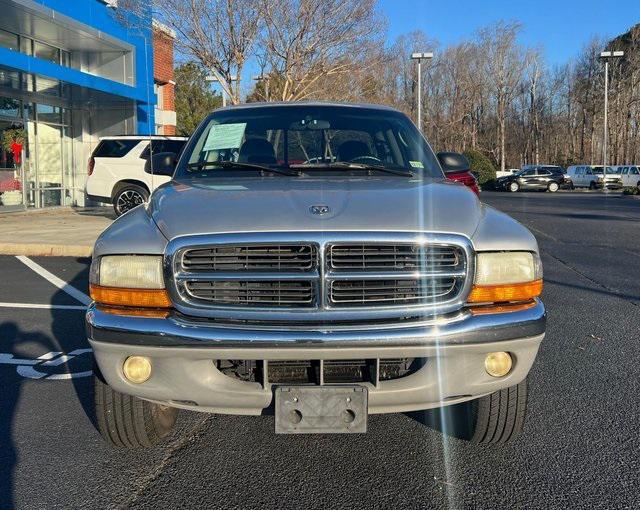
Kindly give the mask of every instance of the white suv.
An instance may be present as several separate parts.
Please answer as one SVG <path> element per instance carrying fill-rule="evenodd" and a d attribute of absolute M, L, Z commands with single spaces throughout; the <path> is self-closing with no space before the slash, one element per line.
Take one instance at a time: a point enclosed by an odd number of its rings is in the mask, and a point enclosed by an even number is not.
<path fill-rule="evenodd" d="M 93 152 L 88 165 L 88 177 L 85 189 L 88 198 L 100 202 L 111 203 L 118 216 L 147 200 L 153 190 L 171 179 L 166 176 L 154 175 L 146 170 L 146 164 L 151 154 L 166 152 L 180 153 L 188 138 L 181 137 L 151 136 L 118 136 L 101 138 L 99 143 Z"/>

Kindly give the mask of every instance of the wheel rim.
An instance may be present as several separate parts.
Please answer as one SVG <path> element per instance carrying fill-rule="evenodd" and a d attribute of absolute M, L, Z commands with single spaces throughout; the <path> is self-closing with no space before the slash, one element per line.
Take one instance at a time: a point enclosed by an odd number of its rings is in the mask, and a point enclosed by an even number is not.
<path fill-rule="evenodd" d="M 116 207 L 119 213 L 123 214 L 133 208 L 144 203 L 144 198 L 142 194 L 134 190 L 126 190 L 119 195 L 117 200 Z"/>
<path fill-rule="evenodd" d="M 518 190 L 518 185 L 515 183 L 511 183 L 509 188 L 510 188 L 511 191 L 514 192 Z"/>
<path fill-rule="evenodd" d="M 551 183 L 549 186 L 549 190 L 552 192 L 554 192 L 558 190 L 558 185 L 555 183 Z"/>

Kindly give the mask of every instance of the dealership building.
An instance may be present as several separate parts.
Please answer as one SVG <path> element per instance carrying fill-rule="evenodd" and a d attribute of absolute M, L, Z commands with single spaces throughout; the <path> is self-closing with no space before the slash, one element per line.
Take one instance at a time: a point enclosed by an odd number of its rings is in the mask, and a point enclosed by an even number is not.
<path fill-rule="evenodd" d="M 87 175 L 87 162 L 100 137 L 110 135 L 139 134 L 175 134 L 176 115 L 174 110 L 173 41 L 175 34 L 161 24 L 122 21 L 114 1 L 90 0 L 0 0 L 0 149 L 0 211 L 68 205 L 85 205 L 84 186 Z"/>

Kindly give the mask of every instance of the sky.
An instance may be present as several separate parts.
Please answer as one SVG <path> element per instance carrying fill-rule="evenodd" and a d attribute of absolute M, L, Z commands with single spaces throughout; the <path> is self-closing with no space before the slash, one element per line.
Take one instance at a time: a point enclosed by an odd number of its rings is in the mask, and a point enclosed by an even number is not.
<path fill-rule="evenodd" d="M 524 24 L 520 42 L 530 47 L 542 47 L 551 65 L 562 64 L 578 54 L 593 35 L 601 35 L 610 38 L 625 32 L 632 26 L 640 22 L 640 0 L 447 0 L 443 1 L 427 0 L 380 0 L 380 7 L 388 19 L 389 42 L 393 41 L 397 36 L 420 28 L 429 37 L 438 40 L 441 46 L 447 46 L 470 38 L 477 29 L 499 20 L 519 21 Z"/>

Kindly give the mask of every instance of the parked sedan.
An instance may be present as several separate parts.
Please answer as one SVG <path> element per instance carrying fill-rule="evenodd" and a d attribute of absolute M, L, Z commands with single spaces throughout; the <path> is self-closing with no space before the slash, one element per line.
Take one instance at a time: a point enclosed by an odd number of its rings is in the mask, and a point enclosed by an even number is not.
<path fill-rule="evenodd" d="M 562 186 L 571 187 L 571 181 L 565 177 L 562 167 L 546 165 L 539 165 L 541 166 L 526 167 L 516 174 L 499 178 L 496 182 L 497 189 L 507 190 L 512 192 L 516 192 L 522 190 L 546 190 L 550 192 L 556 192 Z"/>

